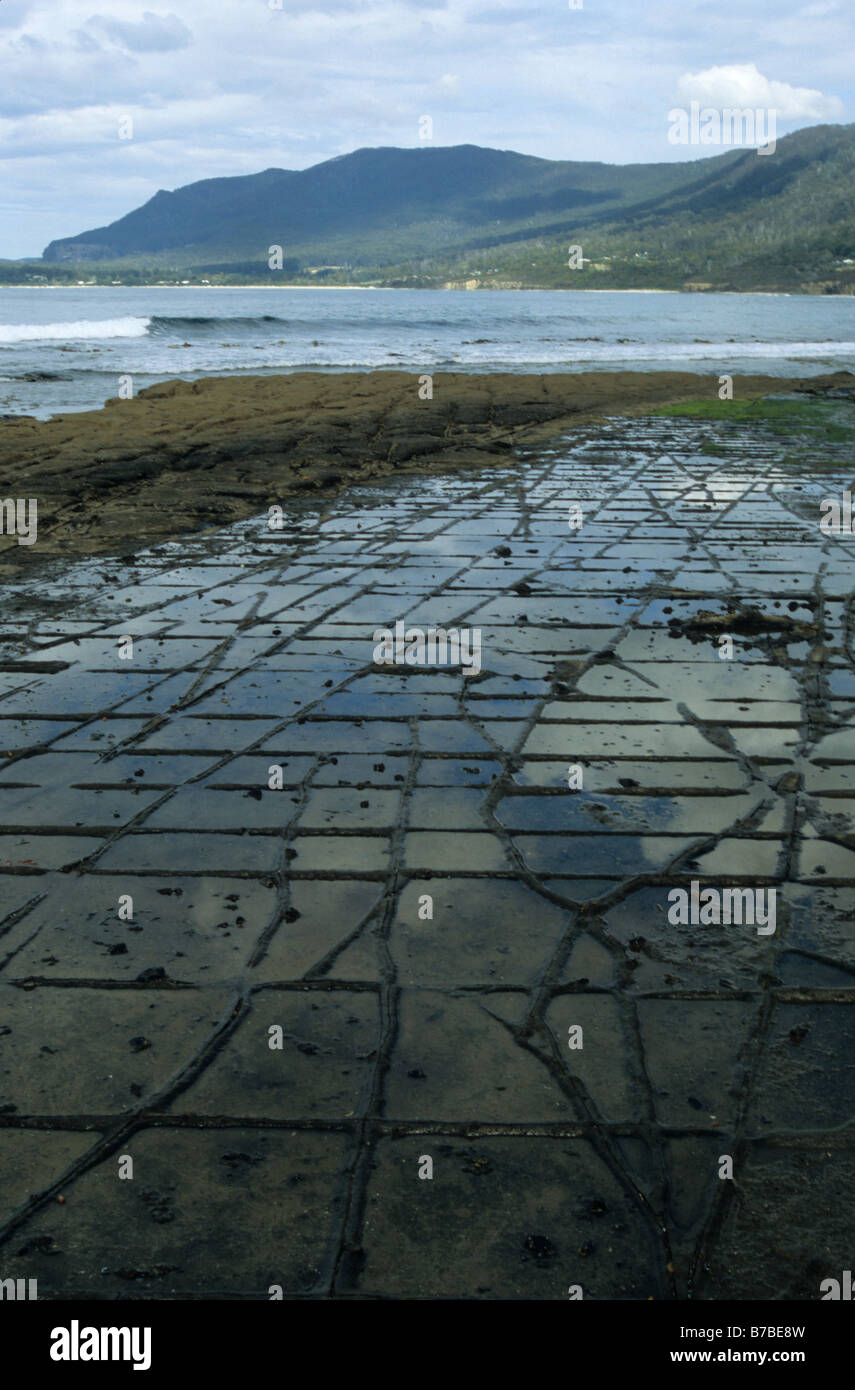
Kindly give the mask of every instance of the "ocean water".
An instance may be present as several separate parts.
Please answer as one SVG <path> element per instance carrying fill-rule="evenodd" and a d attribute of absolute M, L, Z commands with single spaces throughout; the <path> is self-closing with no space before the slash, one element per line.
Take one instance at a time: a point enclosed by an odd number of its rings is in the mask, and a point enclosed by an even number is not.
<path fill-rule="evenodd" d="M 446 370 L 544 372 L 599 370 L 690 370 L 706 376 L 747 372 L 800 376 L 855 368 L 855 297 L 546 291 L 442 291 L 216 288 L 0 288 L 0 413 L 40 416 L 96 408 L 120 392 L 120 377 L 131 377 L 133 393 L 163 379 L 306 370 L 402 369 L 431 373 Z"/>

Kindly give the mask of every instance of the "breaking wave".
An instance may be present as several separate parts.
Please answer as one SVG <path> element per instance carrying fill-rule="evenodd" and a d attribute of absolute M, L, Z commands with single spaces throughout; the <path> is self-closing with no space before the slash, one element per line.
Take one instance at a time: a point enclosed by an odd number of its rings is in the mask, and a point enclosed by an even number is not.
<path fill-rule="evenodd" d="M 151 320 L 147 317 L 127 317 L 95 321 L 81 320 L 40 324 L 0 324 L 0 345 L 11 345 L 28 341 L 61 341 L 111 339 L 127 337 L 142 337 L 147 333 Z"/>

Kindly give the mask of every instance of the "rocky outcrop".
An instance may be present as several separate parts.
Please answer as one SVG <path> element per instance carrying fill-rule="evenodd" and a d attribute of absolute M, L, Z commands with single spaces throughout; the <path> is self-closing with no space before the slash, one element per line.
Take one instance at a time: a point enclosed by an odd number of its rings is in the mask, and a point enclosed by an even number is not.
<path fill-rule="evenodd" d="M 422 399 L 428 379 L 397 371 L 340 374 L 296 373 L 292 375 L 175 380 L 151 386 L 133 400 L 110 400 L 102 410 L 69 414 L 40 422 L 28 417 L 0 420 L 0 498 L 38 499 L 38 544 L 20 548 L 14 536 L 0 535 L 0 560 L 7 574 L 48 554 L 122 553 L 178 534 L 243 518 L 293 494 L 335 491 L 354 480 L 405 472 L 431 472 L 515 462 L 514 445 L 556 436 L 579 423 L 608 415 L 637 414 L 664 404 L 717 396 L 717 379 L 689 373 L 495 374 L 436 374 L 432 379 L 432 398 Z M 853 390 L 855 376 L 842 374 L 793 382 L 770 377 L 738 377 L 733 384 L 737 399 L 783 391 Z"/>

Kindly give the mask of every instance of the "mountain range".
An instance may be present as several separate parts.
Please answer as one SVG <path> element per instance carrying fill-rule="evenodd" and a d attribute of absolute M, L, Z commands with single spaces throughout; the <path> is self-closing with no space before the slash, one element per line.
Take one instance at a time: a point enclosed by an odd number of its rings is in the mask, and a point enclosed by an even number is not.
<path fill-rule="evenodd" d="M 168 277 L 172 273 L 213 283 L 268 279 L 416 285 L 618 287 L 855 291 L 855 125 L 809 127 L 780 139 L 770 156 L 740 147 L 694 161 L 627 165 L 555 160 L 473 146 L 361 149 L 300 171 L 270 169 L 251 175 L 201 180 L 170 192 L 161 190 L 142 206 L 109 225 L 50 242 L 40 263 L 47 268 L 80 268 L 100 278 Z M 581 268 L 568 267 L 569 246 L 581 245 Z M 271 248 L 281 248 L 281 269 L 270 269 Z"/>

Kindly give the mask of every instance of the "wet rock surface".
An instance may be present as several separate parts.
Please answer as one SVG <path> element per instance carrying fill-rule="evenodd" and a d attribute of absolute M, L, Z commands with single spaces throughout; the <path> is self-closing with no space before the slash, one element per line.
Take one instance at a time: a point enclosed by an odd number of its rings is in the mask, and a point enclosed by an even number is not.
<path fill-rule="evenodd" d="M 135 552 L 141 545 L 247 517 L 289 495 L 334 494 L 355 480 L 412 472 L 440 473 L 512 461 L 515 444 L 550 437 L 566 427 L 614 412 L 630 414 L 666 403 L 690 401 L 711 391 L 711 381 L 694 373 L 638 372 L 544 375 L 443 373 L 427 378 L 393 370 L 367 373 L 307 373 L 168 381 L 146 388 L 132 399 L 112 398 L 102 410 L 66 414 L 43 422 L 27 417 L 0 420 L 0 497 L 38 498 L 39 552 L 67 556 Z M 855 376 L 840 373 L 788 383 L 779 378 L 745 376 L 734 379 L 741 400 L 791 388 L 805 395 L 833 392 L 849 399 L 855 389 Z M 0 574 L 26 572 L 29 565 L 16 540 L 0 534 Z M 430 381 L 433 395 L 422 398 Z"/>
<path fill-rule="evenodd" d="M 821 534 L 819 500 L 851 485 L 837 446 L 796 467 L 793 438 L 741 424 L 704 426 L 717 451 L 701 450 L 693 420 L 614 421 L 526 452 L 511 467 L 355 486 L 335 500 L 289 502 L 279 533 L 261 516 L 119 560 L 44 565 L 9 593 L 0 659 L 0 1263 L 4 1277 L 38 1278 L 40 1298 L 264 1298 L 275 1284 L 289 1297 L 565 1299 L 574 1284 L 592 1299 L 810 1299 L 852 1262 L 854 1150 L 855 667 L 852 647 L 853 537 Z M 481 672 L 374 665 L 374 631 L 398 621 L 480 629 Z M 669 890 L 693 882 L 777 891 L 777 929 L 669 923 Z M 734 1181 L 718 1177 L 723 1154 L 734 1158 Z M 719 658 L 721 635 L 733 636 L 733 658 Z"/>

